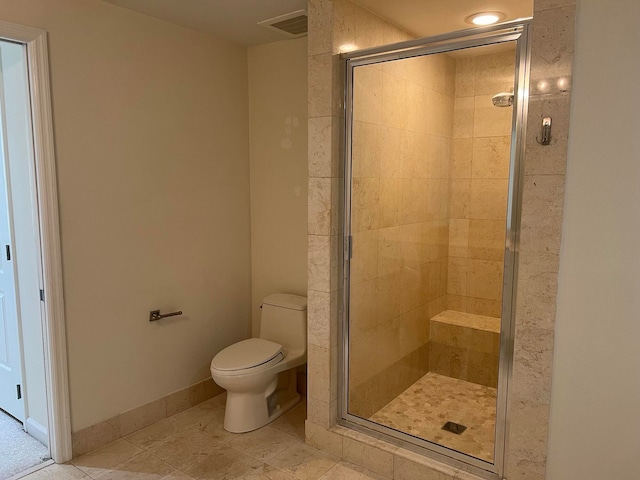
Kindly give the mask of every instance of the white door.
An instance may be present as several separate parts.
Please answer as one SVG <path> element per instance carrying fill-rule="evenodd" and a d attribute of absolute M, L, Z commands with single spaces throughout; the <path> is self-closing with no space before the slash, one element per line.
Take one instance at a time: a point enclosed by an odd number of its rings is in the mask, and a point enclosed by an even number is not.
<path fill-rule="evenodd" d="M 7 152 L 5 103 L 2 93 L 2 56 L 0 51 L 0 408 L 24 423 L 24 403 L 21 393 L 22 388 L 21 349 L 17 310 L 15 274 L 14 270 L 10 210 L 10 200 L 7 187 L 7 173 L 8 157 Z"/>

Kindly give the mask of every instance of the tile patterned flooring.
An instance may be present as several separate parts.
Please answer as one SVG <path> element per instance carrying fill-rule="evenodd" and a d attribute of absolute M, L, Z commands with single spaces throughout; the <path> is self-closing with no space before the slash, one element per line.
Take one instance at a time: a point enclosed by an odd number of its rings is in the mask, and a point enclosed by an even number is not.
<path fill-rule="evenodd" d="M 493 461 L 494 451 L 496 400 L 496 389 L 440 375 L 430 372 L 416 382 L 397 397 L 372 416 L 371 420 L 390 427 L 488 461 Z M 441 429 L 448 420 L 468 427 L 462 434 L 458 435 Z"/>
<path fill-rule="evenodd" d="M 23 478 L 27 480 L 210 480 L 381 480 L 384 478 L 304 444 L 304 421 L 306 417 L 305 400 L 270 425 L 246 434 L 232 434 L 223 430 L 224 396 L 219 396 L 115 441 L 101 448 L 72 460 L 69 464 L 48 466 Z"/>

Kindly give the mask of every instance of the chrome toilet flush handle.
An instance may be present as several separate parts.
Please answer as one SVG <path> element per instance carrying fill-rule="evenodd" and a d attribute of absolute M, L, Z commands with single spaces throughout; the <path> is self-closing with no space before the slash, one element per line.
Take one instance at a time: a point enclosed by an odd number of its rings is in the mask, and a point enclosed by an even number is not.
<path fill-rule="evenodd" d="M 150 312 L 149 320 L 150 322 L 159 320 L 167 317 L 176 316 L 182 315 L 184 313 L 181 311 L 174 312 L 167 314 L 162 314 L 161 315 L 160 310 L 155 310 Z"/>

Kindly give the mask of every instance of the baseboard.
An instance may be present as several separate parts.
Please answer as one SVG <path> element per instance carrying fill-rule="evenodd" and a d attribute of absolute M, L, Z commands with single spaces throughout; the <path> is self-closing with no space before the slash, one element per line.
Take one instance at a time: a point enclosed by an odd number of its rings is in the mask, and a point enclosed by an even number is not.
<path fill-rule="evenodd" d="M 26 432 L 45 446 L 49 446 L 49 437 L 47 428 L 46 428 L 33 419 L 34 418 L 28 417 L 25 423 Z"/>
<path fill-rule="evenodd" d="M 92 451 L 133 432 L 176 414 L 223 393 L 224 389 L 215 384 L 212 379 L 207 379 L 181 390 L 177 391 L 151 402 L 128 411 L 102 422 L 72 433 L 72 440 L 73 458 Z"/>

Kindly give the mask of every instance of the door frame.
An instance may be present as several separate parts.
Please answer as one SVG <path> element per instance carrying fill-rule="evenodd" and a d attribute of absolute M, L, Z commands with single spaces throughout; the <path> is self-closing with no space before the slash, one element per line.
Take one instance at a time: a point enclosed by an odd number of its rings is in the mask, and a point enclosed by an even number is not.
<path fill-rule="evenodd" d="M 65 324 L 60 235 L 54 141 L 49 73 L 47 31 L 0 21 L 0 39 L 21 43 L 26 46 L 33 132 L 35 170 L 40 237 L 42 278 L 45 295 L 43 306 L 44 364 L 47 399 L 49 450 L 54 461 L 62 463 L 72 459 L 72 447 Z"/>

